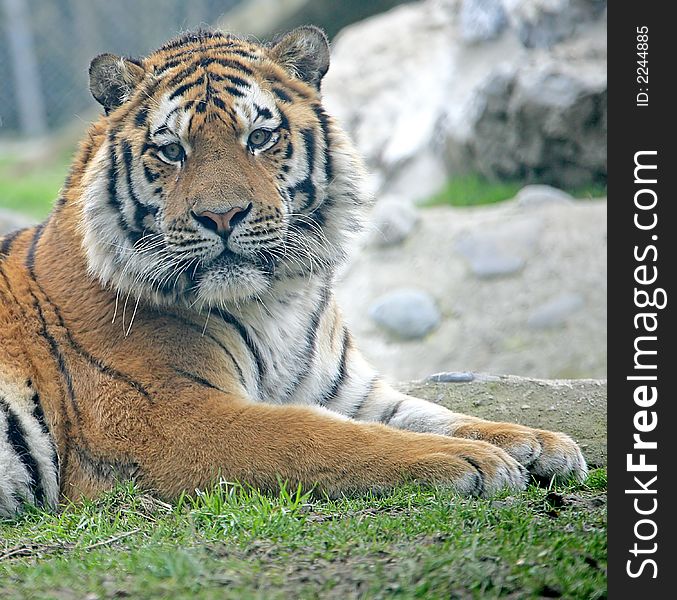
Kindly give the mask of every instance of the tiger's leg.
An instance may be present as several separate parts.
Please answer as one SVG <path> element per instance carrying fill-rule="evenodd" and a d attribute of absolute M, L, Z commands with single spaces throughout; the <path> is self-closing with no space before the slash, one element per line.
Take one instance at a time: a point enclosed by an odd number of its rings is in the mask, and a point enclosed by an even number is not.
<path fill-rule="evenodd" d="M 510 423 L 494 422 L 450 411 L 442 406 L 397 392 L 382 381 L 378 380 L 371 384 L 356 405 L 343 413 L 361 421 L 382 423 L 393 427 L 412 431 L 429 432 L 460 438 L 485 441 L 503 449 L 537 477 L 549 479 L 555 476 L 563 479 L 574 478 L 582 481 L 587 473 L 586 462 L 577 444 L 566 434 L 537 429 Z"/>
<path fill-rule="evenodd" d="M 107 422 L 107 444 L 125 439 L 124 452 L 139 465 L 137 476 L 141 484 L 169 497 L 207 485 L 218 477 L 250 484 L 261 489 L 276 489 L 280 480 L 309 488 L 317 484 L 319 490 L 332 496 L 390 489 L 407 481 L 443 486 L 471 495 L 488 495 L 503 488 L 522 489 L 526 481 L 526 471 L 505 452 L 487 443 L 398 430 L 375 424 L 358 423 L 316 408 L 295 406 L 278 406 L 247 403 L 216 392 L 206 397 L 201 392 L 146 408 L 143 419 Z"/>

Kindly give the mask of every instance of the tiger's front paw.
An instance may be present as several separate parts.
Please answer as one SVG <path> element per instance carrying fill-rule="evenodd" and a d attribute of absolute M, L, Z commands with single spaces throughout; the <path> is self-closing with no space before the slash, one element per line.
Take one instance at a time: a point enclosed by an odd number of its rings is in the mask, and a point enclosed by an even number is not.
<path fill-rule="evenodd" d="M 503 489 L 522 490 L 526 487 L 528 476 L 527 470 L 505 451 L 495 446 L 481 441 L 469 440 L 450 440 L 439 451 L 420 456 L 415 459 L 410 472 L 414 479 L 424 483 L 430 483 L 452 488 L 464 495 L 479 496 L 483 497 L 490 496 Z"/>
<path fill-rule="evenodd" d="M 563 433 L 536 429 L 509 423 L 478 422 L 460 426 L 454 432 L 453 436 L 458 437 L 481 440 L 500 447 L 527 469 L 531 474 L 540 479 L 547 480 L 553 479 L 564 480 L 574 479 L 582 482 L 588 474 L 587 465 L 579 447 L 569 436 Z"/>

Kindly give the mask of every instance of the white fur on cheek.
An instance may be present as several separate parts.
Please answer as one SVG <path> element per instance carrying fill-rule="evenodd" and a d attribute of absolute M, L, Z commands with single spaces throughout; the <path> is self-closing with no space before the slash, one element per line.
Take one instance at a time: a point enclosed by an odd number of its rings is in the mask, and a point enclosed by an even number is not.
<path fill-rule="evenodd" d="M 102 283 L 107 284 L 113 280 L 119 269 L 115 258 L 122 249 L 128 249 L 130 253 L 134 251 L 123 230 L 117 225 L 119 217 L 118 211 L 109 203 L 108 176 L 110 143 L 107 139 L 101 146 L 87 167 L 83 179 L 84 192 L 80 199 L 82 210 L 81 230 L 82 234 L 82 246 L 87 256 L 90 273 L 98 278 Z"/>
<path fill-rule="evenodd" d="M 153 288 L 153 282 L 161 281 L 170 268 L 170 264 L 164 267 L 157 257 L 158 253 L 139 251 L 123 228 L 121 220 L 122 216 L 117 204 L 129 201 L 125 194 L 119 194 L 115 200 L 111 198 L 109 186 L 110 166 L 110 140 L 105 140 L 89 164 L 83 177 L 83 185 L 84 191 L 80 198 L 82 214 L 80 229 L 82 236 L 82 247 L 86 255 L 89 273 L 105 286 L 111 286 L 123 292 L 130 292 L 137 296 L 145 296 L 158 303 L 169 301 Z"/>

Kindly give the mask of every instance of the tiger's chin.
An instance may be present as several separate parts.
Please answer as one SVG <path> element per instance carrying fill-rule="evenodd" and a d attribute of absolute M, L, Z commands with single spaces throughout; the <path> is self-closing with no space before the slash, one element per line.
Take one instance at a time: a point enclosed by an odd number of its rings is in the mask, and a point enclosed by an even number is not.
<path fill-rule="evenodd" d="M 201 273 L 192 290 L 193 299 L 190 303 L 198 309 L 206 307 L 226 307 L 245 303 L 260 297 L 269 289 L 271 284 L 270 277 L 255 265 L 251 265 L 244 263 L 229 263 L 215 266 Z"/>

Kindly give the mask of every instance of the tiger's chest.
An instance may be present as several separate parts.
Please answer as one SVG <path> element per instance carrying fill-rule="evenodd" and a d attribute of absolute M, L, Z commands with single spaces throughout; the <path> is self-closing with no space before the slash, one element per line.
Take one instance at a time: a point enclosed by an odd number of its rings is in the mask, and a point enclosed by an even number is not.
<path fill-rule="evenodd" d="M 240 341 L 247 349 L 249 373 L 247 391 L 252 400 L 270 403 L 312 403 L 314 399 L 303 393 L 301 384 L 308 379 L 312 379 L 318 366 L 318 349 L 323 335 L 322 318 L 326 309 L 326 302 L 318 295 L 307 295 L 295 294 L 257 306 L 235 317 L 239 324 L 233 326 L 239 333 Z"/>

